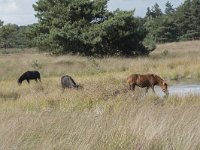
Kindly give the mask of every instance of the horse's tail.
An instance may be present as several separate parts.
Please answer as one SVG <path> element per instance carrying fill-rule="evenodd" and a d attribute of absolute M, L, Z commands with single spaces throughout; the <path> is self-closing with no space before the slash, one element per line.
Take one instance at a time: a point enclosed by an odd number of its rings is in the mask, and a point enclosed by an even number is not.
<path fill-rule="evenodd" d="M 41 77 L 39 72 L 38 79 L 41 83 Z"/>

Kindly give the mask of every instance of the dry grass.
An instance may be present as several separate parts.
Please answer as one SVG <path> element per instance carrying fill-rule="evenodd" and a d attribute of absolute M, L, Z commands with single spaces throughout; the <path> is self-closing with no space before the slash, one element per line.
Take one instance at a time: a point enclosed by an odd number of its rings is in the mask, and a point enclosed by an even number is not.
<path fill-rule="evenodd" d="M 20 51 L 12 53 L 4 52 L 0 54 L 0 135 L 0 149 L 18 149 L 22 150 L 33 149 L 56 149 L 83 150 L 122 149 L 151 150 L 159 149 L 168 150 L 195 150 L 200 149 L 200 115 L 200 100 L 199 95 L 188 95 L 181 97 L 174 95 L 170 95 L 167 100 L 154 95 L 150 92 L 144 96 L 144 90 L 137 88 L 135 96 L 132 98 L 132 93 L 128 91 L 125 83 L 126 77 L 132 73 L 147 73 L 151 72 L 159 74 L 171 84 L 176 80 L 181 82 L 187 79 L 198 82 L 200 78 L 200 42 L 198 41 L 189 42 L 173 43 L 161 45 L 147 58 L 108 58 L 98 59 L 75 56 L 51 56 L 30 51 L 26 53 Z M 25 71 L 34 69 L 40 70 L 42 77 L 42 83 L 36 84 L 33 80 L 29 86 L 25 81 L 19 88 L 16 81 L 20 74 Z M 70 74 L 76 81 L 84 86 L 84 90 L 66 90 L 63 94 L 60 85 L 60 77 L 65 74 Z"/>
<path fill-rule="evenodd" d="M 85 100 L 81 105 L 70 104 L 70 100 L 64 99 L 55 102 L 51 102 L 46 109 L 40 110 L 37 103 L 31 104 L 34 108 L 27 110 L 19 109 L 12 109 L 1 111 L 0 118 L 0 134 L 2 138 L 0 137 L 1 149 L 82 149 L 143 149 L 147 150 L 162 149 L 178 149 L 182 150 L 187 149 L 199 149 L 199 144 L 200 132 L 199 125 L 200 117 L 199 118 L 200 109 L 199 96 L 188 96 L 183 98 L 177 97 L 171 97 L 162 105 L 159 103 L 158 98 L 150 95 L 144 99 L 134 99 L 123 93 L 122 95 L 108 101 L 100 101 L 93 104 L 93 100 L 90 102 Z M 63 104 L 69 103 L 68 110 L 64 109 Z M 80 103 L 80 101 L 75 99 L 73 103 Z M 33 99 L 28 100 L 33 102 Z"/>

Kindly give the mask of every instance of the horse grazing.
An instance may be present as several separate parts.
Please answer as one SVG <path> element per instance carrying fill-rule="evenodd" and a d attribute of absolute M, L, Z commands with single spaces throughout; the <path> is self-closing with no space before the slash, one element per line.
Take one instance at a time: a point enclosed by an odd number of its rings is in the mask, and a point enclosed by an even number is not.
<path fill-rule="evenodd" d="M 163 92 L 167 95 L 169 95 L 168 89 L 167 86 L 168 86 L 166 82 L 160 77 L 158 75 L 152 74 L 147 74 L 143 75 L 137 74 L 133 74 L 131 75 L 127 78 L 127 82 L 129 86 L 130 90 L 131 90 L 135 91 L 135 87 L 136 85 L 142 88 L 146 87 L 146 93 L 147 93 L 149 88 L 151 88 L 155 94 L 154 86 L 156 85 L 160 86 Z"/>
<path fill-rule="evenodd" d="M 62 89 L 64 90 L 66 88 L 76 88 L 77 89 L 82 88 L 82 86 L 77 84 L 76 83 L 71 76 L 67 75 L 65 75 L 61 77 L 61 81 Z"/>
<path fill-rule="evenodd" d="M 37 83 L 38 79 L 41 83 L 40 73 L 37 71 L 28 71 L 24 73 L 19 77 L 19 79 L 17 81 L 20 86 L 24 80 L 27 80 L 28 84 L 30 80 L 35 80 Z"/>

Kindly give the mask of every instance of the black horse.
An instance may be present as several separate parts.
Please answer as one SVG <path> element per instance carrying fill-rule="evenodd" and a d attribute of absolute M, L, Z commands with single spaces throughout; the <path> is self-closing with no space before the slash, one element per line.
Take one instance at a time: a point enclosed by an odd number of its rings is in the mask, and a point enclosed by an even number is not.
<path fill-rule="evenodd" d="M 76 83 L 71 76 L 67 75 L 61 77 L 61 81 L 62 89 L 64 90 L 66 88 L 76 88 L 74 89 L 84 88 L 80 85 L 76 84 Z"/>
<path fill-rule="evenodd" d="M 26 71 L 28 72 L 23 73 L 19 78 L 17 82 L 18 82 L 19 85 L 21 85 L 24 80 L 27 80 L 28 84 L 30 80 L 35 80 L 37 83 L 38 79 L 41 83 L 40 73 L 37 71 Z"/>

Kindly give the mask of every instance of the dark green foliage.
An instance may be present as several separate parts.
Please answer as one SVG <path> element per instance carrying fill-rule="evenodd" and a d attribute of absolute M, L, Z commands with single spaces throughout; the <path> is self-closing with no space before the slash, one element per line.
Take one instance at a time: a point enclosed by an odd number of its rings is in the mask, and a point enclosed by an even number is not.
<path fill-rule="evenodd" d="M 160 16 L 164 15 L 163 14 L 158 4 L 156 2 L 152 9 L 153 18 Z"/>
<path fill-rule="evenodd" d="M 89 31 L 86 35 L 87 38 L 86 42 L 88 41 L 90 46 L 92 47 L 92 52 L 94 51 L 95 54 L 110 55 L 118 55 L 129 56 L 144 55 L 149 53 L 149 51 L 143 46 L 142 42 L 145 37 L 146 34 L 142 24 L 140 24 L 140 19 L 138 18 L 134 18 L 133 16 L 133 12 L 121 11 L 116 11 L 115 13 L 106 20 L 100 24 L 94 25 Z"/>
<path fill-rule="evenodd" d="M 175 9 L 174 9 L 172 4 L 168 1 L 167 2 L 165 5 L 166 6 L 165 10 L 165 14 L 168 15 L 173 14 L 175 11 Z"/>
<path fill-rule="evenodd" d="M 145 39 L 145 43 L 149 43 L 147 44 L 150 45 L 154 48 L 156 46 L 154 46 L 156 42 L 165 42 L 169 41 L 170 38 L 170 41 L 172 36 L 174 38 L 172 34 L 174 34 L 171 32 L 175 32 L 172 30 L 176 29 L 174 24 L 173 23 L 169 18 L 164 15 L 163 14 L 157 3 L 154 5 L 151 10 L 148 6 L 146 16 L 146 21 L 144 25 L 145 29 L 149 32 L 148 33 Z"/>
<path fill-rule="evenodd" d="M 30 47 L 34 46 L 34 44 L 32 40 L 33 39 L 28 36 L 28 35 L 30 26 L 20 26 L 16 31 L 11 33 L 10 39 L 12 42 L 12 46 L 10 47 L 14 48 L 12 47 L 19 48 L 23 48 Z"/>
<path fill-rule="evenodd" d="M 190 35 L 189 32 L 190 32 L 189 30 L 191 29 L 191 25 L 192 23 L 190 19 L 191 15 L 191 0 L 186 0 L 183 5 L 182 5 L 177 8 L 177 12 L 174 15 L 176 19 L 175 21 L 178 27 L 179 31 L 179 39 L 190 39 Z"/>
<path fill-rule="evenodd" d="M 73 0 L 75 1 L 68 0 L 64 1 L 60 0 L 48 1 L 50 0 L 40 0 L 32 7 L 37 11 L 37 15 L 39 22 L 36 29 L 37 31 L 37 39 L 36 39 L 38 47 L 42 50 L 57 54 L 64 53 L 70 53 L 75 54 L 99 56 L 110 55 L 119 55 L 128 56 L 145 55 L 150 52 L 148 48 L 144 46 L 142 42 L 146 35 L 146 33 L 143 27 L 140 23 L 140 19 L 135 18 L 133 15 L 134 11 L 122 11 L 118 10 L 112 13 L 107 10 L 106 6 L 108 0 L 96 0 L 92 1 L 88 0 Z"/>
<path fill-rule="evenodd" d="M 108 2 L 106 0 L 102 0 L 98 1 L 99 2 L 95 4 L 88 0 L 73 0 L 75 1 L 68 0 L 64 1 L 60 0 L 51 1 L 45 0 L 39 0 L 33 7 L 37 12 L 37 16 L 39 20 L 39 24 L 37 26 L 37 43 L 38 47 L 42 50 L 47 51 L 47 50 L 52 53 L 78 53 L 85 54 L 90 53 L 85 50 L 89 49 L 88 45 L 84 43 L 84 33 L 87 33 L 92 23 L 90 23 L 96 19 L 99 21 L 103 20 L 104 18 L 105 11 L 101 4 Z"/>
<path fill-rule="evenodd" d="M 11 47 L 12 45 L 12 41 L 10 40 L 11 34 L 15 32 L 16 31 L 17 31 L 18 26 L 13 24 L 6 24 L 8 25 L 3 25 L 0 29 L 0 47 L 7 48 Z"/>
<path fill-rule="evenodd" d="M 199 39 L 200 37 L 200 0 L 185 0 L 185 2 L 176 9 L 173 8 L 172 4 L 168 1 L 166 4 L 165 14 L 158 13 L 157 17 L 154 17 L 153 12 L 157 12 L 154 10 L 159 10 L 157 5 L 155 4 L 150 11 L 150 8 L 147 9 L 145 27 L 148 32 L 146 39 L 153 39 L 157 42 L 160 43 L 165 42 L 169 42 L 181 40 L 188 40 Z"/>
<path fill-rule="evenodd" d="M 29 47 L 33 46 L 31 39 L 29 39 L 26 35 L 27 29 L 28 31 L 29 26 L 18 26 L 14 24 L 9 24 L 3 25 L 3 22 L 2 22 L 0 30 L 0 48 L 20 48 Z"/>
<path fill-rule="evenodd" d="M 158 17 L 163 15 L 163 14 L 158 4 L 156 2 L 152 8 L 151 10 L 149 7 L 147 9 L 146 18 L 150 19 Z"/>
<path fill-rule="evenodd" d="M 159 43 L 168 42 L 176 41 L 177 40 L 178 30 L 178 29 L 173 19 L 168 16 L 163 16 L 158 18 L 157 18 L 151 21 L 149 21 L 145 24 L 148 30 L 150 35 L 152 36 L 153 35 L 155 39 L 155 41 Z"/>
<path fill-rule="evenodd" d="M 200 37 L 200 0 L 186 0 L 183 5 L 179 6 L 176 13 L 175 14 L 175 15 L 177 18 L 176 22 L 178 26 L 179 30 L 179 39 L 182 40 L 186 40 L 199 39 Z"/>
<path fill-rule="evenodd" d="M 152 15 L 152 13 L 149 7 L 147 8 L 146 17 L 150 19 Z"/>

